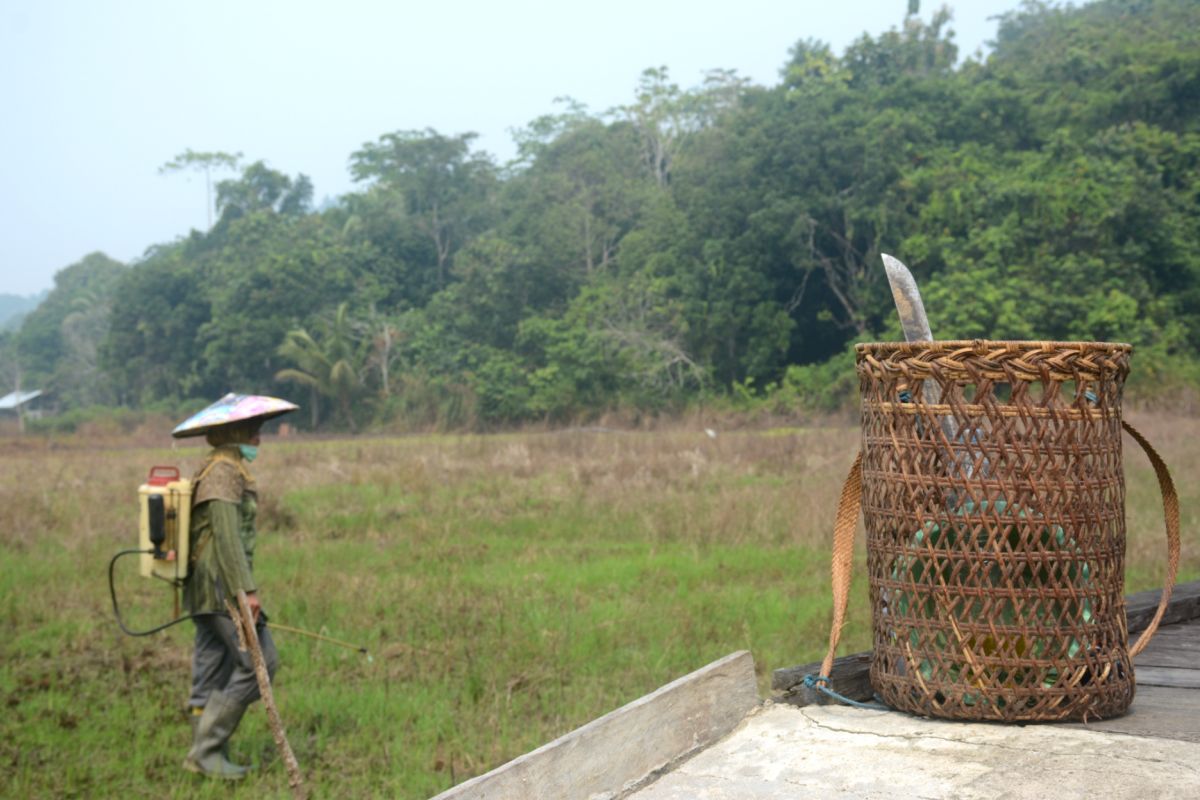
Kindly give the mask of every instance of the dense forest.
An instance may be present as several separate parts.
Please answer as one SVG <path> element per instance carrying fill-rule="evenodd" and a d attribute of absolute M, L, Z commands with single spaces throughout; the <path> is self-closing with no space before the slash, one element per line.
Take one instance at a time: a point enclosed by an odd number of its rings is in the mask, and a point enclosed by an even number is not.
<path fill-rule="evenodd" d="M 656 415 L 701 403 L 829 410 L 853 404 L 855 383 L 849 354 L 855 341 L 900 337 L 879 254 L 888 251 L 909 264 L 922 287 L 933 330 L 938 337 L 1126 340 L 1136 345 L 1134 395 L 1146 401 L 1185 395 L 1200 383 L 1200 4 L 1193 0 L 1103 0 L 1078 7 L 1031 1 L 1000 19 L 993 50 L 981 59 L 958 59 L 949 12 L 911 13 L 886 34 L 858 38 L 839 55 L 817 40 L 796 43 L 775 87 L 753 86 L 730 71 L 712 71 L 700 86 L 683 90 L 662 67 L 645 71 L 629 104 L 597 114 L 570 100 L 518 132 L 518 158 L 504 166 L 474 146 L 473 135 L 421 130 L 386 133 L 348 156 L 359 190 L 314 210 L 310 180 L 223 153 L 188 153 L 175 167 L 235 167 L 215 190 L 216 217 L 208 230 L 153 247 L 129 266 L 96 252 L 58 273 L 53 291 L 14 331 L 0 334 L 3 385 L 45 389 L 59 408 L 191 409 L 229 390 L 284 394 L 305 405 L 304 427 L 485 426 L 582 419 L 613 410 Z"/>

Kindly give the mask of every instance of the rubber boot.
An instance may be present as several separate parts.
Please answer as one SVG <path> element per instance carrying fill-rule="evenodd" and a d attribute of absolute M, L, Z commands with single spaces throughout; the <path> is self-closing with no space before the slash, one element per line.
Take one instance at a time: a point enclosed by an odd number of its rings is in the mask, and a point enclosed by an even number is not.
<path fill-rule="evenodd" d="M 209 698 L 206 706 L 195 727 L 193 745 L 183 763 L 184 769 L 211 777 L 232 780 L 240 780 L 247 774 L 248 768 L 229 762 L 223 750 L 239 724 L 247 706 L 230 699 L 220 692 L 214 692 Z"/>
<path fill-rule="evenodd" d="M 193 736 L 193 745 L 195 742 L 197 729 L 204 710 L 203 706 L 192 706 L 187 709 L 186 716 L 188 717 Z M 221 754 L 228 760 L 230 759 L 229 742 L 227 739 L 221 747 Z M 247 771 L 252 771 L 252 767 L 247 767 Z"/>

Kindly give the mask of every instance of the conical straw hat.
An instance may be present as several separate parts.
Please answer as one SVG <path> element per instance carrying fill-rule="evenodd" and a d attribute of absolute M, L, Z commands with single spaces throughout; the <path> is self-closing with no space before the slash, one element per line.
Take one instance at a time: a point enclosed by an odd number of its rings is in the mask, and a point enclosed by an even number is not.
<path fill-rule="evenodd" d="M 228 424 L 250 420 L 264 421 L 298 409 L 297 405 L 285 400 L 268 396 L 244 395 L 229 393 L 211 405 L 179 424 L 172 432 L 172 437 L 181 438 L 203 435 L 215 428 Z"/>

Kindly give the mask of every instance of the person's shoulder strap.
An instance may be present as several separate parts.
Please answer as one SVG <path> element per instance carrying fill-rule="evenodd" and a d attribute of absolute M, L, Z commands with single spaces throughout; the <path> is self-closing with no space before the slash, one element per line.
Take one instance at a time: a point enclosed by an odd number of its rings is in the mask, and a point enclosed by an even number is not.
<path fill-rule="evenodd" d="M 246 490 L 253 488 L 254 479 L 237 456 L 222 447 L 213 450 L 193 481 L 193 506 L 211 500 L 222 500 L 239 504 Z"/>

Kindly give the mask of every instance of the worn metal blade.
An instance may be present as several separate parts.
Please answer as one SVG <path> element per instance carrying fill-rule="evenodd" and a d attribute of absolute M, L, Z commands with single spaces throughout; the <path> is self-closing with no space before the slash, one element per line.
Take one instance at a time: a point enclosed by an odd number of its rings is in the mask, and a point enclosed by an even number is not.
<path fill-rule="evenodd" d="M 911 342 L 933 340 L 931 330 L 920 293 L 915 280 L 908 268 L 901 261 L 888 254 L 881 254 L 906 341 Z M 938 403 L 938 393 L 936 385 L 930 380 L 925 380 L 922 391 L 924 402 L 931 405 Z M 947 430 L 952 442 L 953 431 Z M 943 422 L 943 430 L 947 427 Z"/>
<path fill-rule="evenodd" d="M 912 342 L 933 340 L 931 329 L 917 284 L 909 269 L 899 260 L 887 254 L 881 254 L 906 341 Z M 937 415 L 937 423 L 945 437 L 946 446 L 952 450 L 954 443 L 961 441 L 955 420 L 947 415 Z M 922 399 L 929 407 L 938 404 L 940 399 L 938 388 L 933 380 L 926 378 L 921 389 Z M 965 454 L 956 459 L 950 453 L 946 453 L 952 470 L 960 470 L 969 478 L 973 472 L 970 456 Z M 984 473 L 989 472 L 985 460 Z"/>
<path fill-rule="evenodd" d="M 932 341 L 933 337 L 920 293 L 915 280 L 906 266 L 899 260 L 887 254 L 881 254 L 906 341 Z"/>

